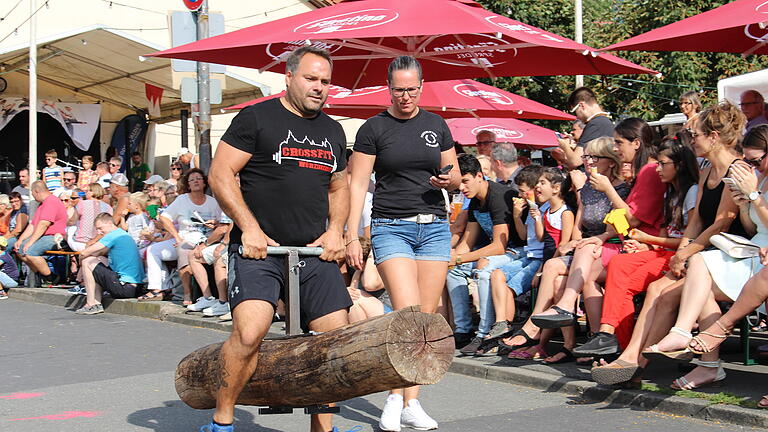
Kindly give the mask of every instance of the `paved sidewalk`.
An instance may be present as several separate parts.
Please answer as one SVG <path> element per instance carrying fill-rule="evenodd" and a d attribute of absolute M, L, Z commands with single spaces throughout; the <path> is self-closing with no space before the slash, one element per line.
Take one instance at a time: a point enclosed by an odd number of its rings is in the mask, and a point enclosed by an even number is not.
<path fill-rule="evenodd" d="M 656 392 L 629 390 L 600 386 L 590 381 L 589 365 L 566 364 L 549 366 L 538 362 L 503 359 L 497 356 L 463 357 L 459 355 L 455 359 L 449 371 L 489 380 L 528 386 L 548 391 L 578 394 L 595 401 L 602 401 L 708 420 L 768 428 L 768 410 L 764 410 L 724 404 L 714 404 L 706 400 L 689 397 L 671 396 Z M 716 394 L 723 392 L 757 402 L 763 394 L 768 393 L 768 365 L 743 366 L 740 362 L 742 357 L 739 351 L 738 338 L 731 338 L 724 346 L 724 365 L 729 376 L 721 387 L 700 389 L 704 393 Z M 231 322 L 221 322 L 216 318 L 207 318 L 198 313 L 188 313 L 184 307 L 170 302 L 139 302 L 134 299 L 122 300 L 105 299 L 104 305 L 107 312 L 156 319 L 192 326 L 231 331 Z M 16 288 L 9 291 L 9 296 L 14 299 L 60 306 L 75 310 L 84 304 L 85 296 L 73 296 L 61 289 L 33 288 Z M 645 374 L 646 382 L 664 388 L 675 378 L 684 374 L 676 363 L 659 363 L 651 365 Z M 283 323 L 273 323 L 269 336 L 279 336 L 283 334 Z M 753 336 L 753 345 L 766 343 L 765 334 Z M 549 352 L 556 352 L 557 345 L 553 343 Z"/>

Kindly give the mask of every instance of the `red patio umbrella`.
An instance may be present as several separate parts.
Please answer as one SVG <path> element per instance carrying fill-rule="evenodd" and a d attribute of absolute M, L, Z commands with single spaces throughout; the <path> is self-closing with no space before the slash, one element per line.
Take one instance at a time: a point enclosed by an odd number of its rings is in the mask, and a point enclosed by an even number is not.
<path fill-rule="evenodd" d="M 476 77 L 656 73 L 648 69 L 573 41 L 463 2 L 450 0 L 366 0 L 342 3 L 213 37 L 152 54 L 158 56 L 240 66 L 283 73 L 282 63 L 291 51 L 307 43 L 327 49 L 334 59 L 333 83 L 350 89 L 385 84 L 387 64 L 395 57 L 408 54 L 420 59 L 425 70 L 425 77 L 431 81 Z"/>
<path fill-rule="evenodd" d="M 505 117 L 562 120 L 573 120 L 575 117 L 562 111 L 523 97 L 477 81 L 467 79 L 433 82 L 425 82 L 419 105 L 426 110 L 434 112 L 446 118 L 471 117 Z M 338 86 L 331 86 L 324 110 L 327 114 L 359 118 L 369 118 L 382 111 L 391 104 L 390 95 L 387 86 L 366 87 L 352 91 Z M 227 109 L 239 109 L 275 97 L 283 96 L 283 93 L 254 100 L 226 108 Z"/>
<path fill-rule="evenodd" d="M 512 142 L 518 147 L 522 147 L 534 149 L 543 149 L 557 146 L 555 131 L 512 118 L 486 118 L 482 119 L 466 118 L 446 120 L 455 141 L 465 145 L 475 145 L 477 133 L 483 130 L 488 130 L 496 133 L 496 142 Z"/>
<path fill-rule="evenodd" d="M 768 27 L 768 0 L 738 0 L 708 11 L 650 31 L 604 48 L 604 50 L 674 51 L 711 52 L 728 52 L 745 54 L 768 54 Z"/>

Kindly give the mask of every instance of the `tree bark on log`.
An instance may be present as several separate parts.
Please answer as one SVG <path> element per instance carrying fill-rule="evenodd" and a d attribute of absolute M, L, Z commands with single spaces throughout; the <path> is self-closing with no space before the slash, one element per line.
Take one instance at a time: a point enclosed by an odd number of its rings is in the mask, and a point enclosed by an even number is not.
<path fill-rule="evenodd" d="M 451 328 L 441 315 L 422 313 L 416 305 L 317 335 L 263 341 L 258 356 L 257 369 L 237 399 L 237 404 L 260 406 L 305 406 L 337 402 L 381 391 L 418 385 L 434 384 L 441 379 L 451 364 L 455 347 Z M 214 409 L 220 363 L 218 358 L 223 343 L 216 343 L 196 350 L 183 359 L 177 367 L 175 381 L 177 393 L 181 399 L 193 409 Z"/>

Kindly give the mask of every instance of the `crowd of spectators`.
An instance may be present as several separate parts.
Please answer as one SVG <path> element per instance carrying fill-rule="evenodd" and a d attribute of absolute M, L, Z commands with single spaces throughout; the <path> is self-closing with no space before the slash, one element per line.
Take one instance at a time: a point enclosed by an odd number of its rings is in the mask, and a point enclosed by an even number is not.
<path fill-rule="evenodd" d="M 768 129 L 763 98 L 757 91 L 746 91 L 739 106 L 726 102 L 703 108 L 695 91 L 681 95 L 680 106 L 688 121 L 676 134 L 661 138 L 640 118 L 626 118 L 614 124 L 591 90 L 582 87 L 571 94 L 568 107 L 578 117 L 571 134 L 560 139 L 558 148 L 551 152 L 559 167 L 526 166 L 506 175 L 498 175 L 506 145 L 492 142 L 489 157 L 496 181 L 482 169 L 482 156 L 459 155 L 463 194 L 469 203 L 453 225 L 452 265 L 446 285 L 453 311 L 455 338 L 463 355 L 480 355 L 493 351 L 512 359 L 538 359 L 548 363 L 578 362 L 593 363 L 592 378 L 599 383 L 638 386 L 649 362 L 662 357 L 694 362 L 694 369 L 670 383 L 673 389 L 694 390 L 726 379 L 717 350 L 737 322 L 768 299 L 766 264 L 768 260 L 768 205 L 763 197 L 768 187 Z M 725 238 L 753 245 L 754 253 L 745 257 L 710 239 L 725 232 Z M 534 289 L 530 317 L 516 312 L 516 299 Z M 575 329 L 581 318 L 586 318 L 589 333 L 585 343 L 577 347 Z M 558 352 L 547 353 L 547 343 L 559 329 L 564 340 Z M 484 151 L 489 135 L 476 136 Z M 473 328 L 472 309 L 476 309 L 480 323 Z M 639 308 L 634 302 L 638 294 L 645 295 Z M 625 219 L 626 232 L 614 221 Z M 734 304 L 723 316 L 722 304 Z M 495 193 L 499 183 L 510 188 Z M 758 404 L 768 408 L 768 397 Z"/>
<path fill-rule="evenodd" d="M 205 194 L 207 179 L 198 167 L 182 172 L 180 161 L 172 163 L 170 179 L 152 174 L 137 152 L 133 154 L 130 177 L 120 171 L 123 159 L 114 157 L 95 166 L 91 157 L 84 157 L 79 172 L 59 165 L 56 151 L 46 151 L 46 166 L 41 172 L 43 180 L 28 184 L 28 169 L 19 171 L 20 184 L 8 195 L 0 195 L 0 262 L 0 298 L 6 298 L 5 289 L 16 287 L 19 283 L 35 284 L 29 275 L 36 275 L 44 286 L 75 285 L 68 290 L 75 295 L 86 295 L 86 304 L 76 313 L 93 314 L 104 312 L 101 303 L 103 292 L 115 298 L 137 298 L 141 301 L 170 299 L 176 287 L 184 305 L 213 317 L 229 314 L 226 292 L 226 246 L 231 222 L 221 211 L 214 198 Z M 56 268 L 50 251 L 75 252 L 70 269 Z M 26 196 L 39 204 L 30 220 Z M 202 296 L 196 301 L 192 300 L 194 279 Z M 210 289 L 208 271 L 214 276 L 216 291 Z M 172 278 L 177 271 L 181 278 Z"/>

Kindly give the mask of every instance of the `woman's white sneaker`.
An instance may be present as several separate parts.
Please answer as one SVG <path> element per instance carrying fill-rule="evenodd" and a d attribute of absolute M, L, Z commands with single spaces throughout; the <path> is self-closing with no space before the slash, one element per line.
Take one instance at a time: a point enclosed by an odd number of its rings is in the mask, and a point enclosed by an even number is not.
<path fill-rule="evenodd" d="M 393 432 L 397 432 L 401 430 L 401 415 L 403 411 L 403 399 L 402 395 L 396 394 L 390 394 L 387 399 L 382 412 L 379 423 L 379 427 L 382 431 Z"/>
<path fill-rule="evenodd" d="M 425 412 L 417 399 L 413 399 L 408 402 L 408 406 L 403 409 L 401 415 L 401 427 L 407 427 L 419 430 L 432 430 L 438 428 L 438 423 Z"/>

